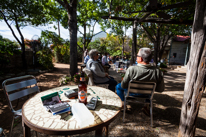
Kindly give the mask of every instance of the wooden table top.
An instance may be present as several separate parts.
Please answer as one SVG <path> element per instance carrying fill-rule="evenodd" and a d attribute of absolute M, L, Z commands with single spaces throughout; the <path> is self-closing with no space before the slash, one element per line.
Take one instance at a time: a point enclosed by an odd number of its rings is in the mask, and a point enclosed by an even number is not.
<path fill-rule="evenodd" d="M 43 132 L 46 133 L 50 133 L 50 131 L 56 131 L 54 130 L 63 131 L 70 131 L 86 129 L 94 130 L 95 128 L 93 127 L 101 125 L 104 126 L 105 123 L 108 124 L 112 121 L 114 120 L 114 119 L 120 111 L 122 104 L 121 100 L 117 94 L 107 89 L 101 87 L 93 86 L 88 86 L 87 91 L 87 101 L 88 101 L 93 97 L 99 96 L 98 97 L 98 102 L 95 110 L 90 110 L 94 116 L 95 120 L 93 124 L 86 127 L 80 128 L 77 124 L 76 118 L 66 113 L 58 115 L 52 115 L 52 113 L 51 112 L 47 112 L 43 106 L 41 99 L 42 96 L 58 91 L 60 95 L 61 100 L 63 101 L 70 100 L 69 104 L 72 106 L 73 104 L 78 102 L 78 99 L 68 99 L 63 93 L 69 89 L 67 88 L 72 89 L 77 88 L 77 86 L 63 86 L 61 87 L 55 88 L 42 92 L 39 93 L 34 96 L 27 101 L 22 108 L 22 118 L 24 123 L 31 128 L 37 130 L 35 131 L 40 131 L 37 129 L 40 129 L 49 132 Z"/>

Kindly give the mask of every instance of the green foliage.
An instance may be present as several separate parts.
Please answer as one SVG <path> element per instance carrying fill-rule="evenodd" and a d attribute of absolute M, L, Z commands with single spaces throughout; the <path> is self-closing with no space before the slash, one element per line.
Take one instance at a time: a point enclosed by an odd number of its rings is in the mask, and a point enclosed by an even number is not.
<path fill-rule="evenodd" d="M 44 46 L 48 46 L 49 44 L 53 44 L 49 46 L 54 50 L 55 61 L 58 62 L 65 63 L 69 63 L 70 53 L 69 54 L 70 50 L 70 45 L 69 41 L 65 40 L 58 35 L 54 32 L 49 31 L 45 30 L 47 31 L 42 31 L 41 34 L 41 38 L 40 38 L 42 43 L 44 43 Z"/>
<path fill-rule="evenodd" d="M 81 75 L 80 73 L 76 73 L 74 76 L 74 78 L 75 78 L 79 80 Z"/>
<path fill-rule="evenodd" d="M 167 72 L 167 70 L 160 68 L 160 72 L 161 71 L 165 73 Z"/>
<path fill-rule="evenodd" d="M 53 53 L 51 52 L 50 48 L 46 47 L 43 47 L 43 49 L 37 52 L 38 58 L 38 60 L 39 64 L 43 66 L 45 70 L 46 68 L 48 70 L 49 69 L 53 69 L 54 66 L 52 62 Z"/>
<path fill-rule="evenodd" d="M 125 73 L 120 73 L 120 76 L 123 77 L 125 76 Z"/>
<path fill-rule="evenodd" d="M 72 80 L 71 76 L 67 77 L 69 76 L 66 76 L 66 81 L 69 82 L 67 81 L 72 81 Z"/>
<path fill-rule="evenodd" d="M 13 42 L 8 39 L 4 38 L 0 35 L 0 67 L 2 70 L 5 66 L 10 64 L 10 57 L 14 55 L 15 54 L 20 54 L 21 52 L 22 51 L 18 50 L 19 45 L 15 42 Z"/>
<path fill-rule="evenodd" d="M 167 65 L 163 63 L 160 63 L 160 68 L 167 68 Z"/>

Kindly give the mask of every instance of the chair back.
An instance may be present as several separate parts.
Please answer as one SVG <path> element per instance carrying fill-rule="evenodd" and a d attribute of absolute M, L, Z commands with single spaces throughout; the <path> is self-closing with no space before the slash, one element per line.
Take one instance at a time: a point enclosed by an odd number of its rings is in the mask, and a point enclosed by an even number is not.
<path fill-rule="evenodd" d="M 156 87 L 156 83 L 154 82 L 147 82 L 141 81 L 131 80 L 129 83 L 127 95 L 126 95 L 128 98 L 130 92 L 131 93 L 135 93 L 147 95 L 150 95 L 150 99 L 154 98 L 153 97 L 154 92 Z"/>
<path fill-rule="evenodd" d="M 4 90 L 5 95 L 9 104 L 11 110 L 14 112 L 16 110 L 14 110 L 11 102 L 18 99 L 33 93 L 35 92 L 39 92 L 39 87 L 38 89 L 36 78 L 34 76 L 30 75 L 25 75 L 27 76 L 24 76 L 13 78 L 8 79 L 3 81 L 2 86 Z"/>
<path fill-rule="evenodd" d="M 93 79 L 92 71 L 90 69 L 84 68 L 83 71 L 89 78 L 88 85 L 93 86 L 97 86 L 102 87 L 108 89 L 109 84 L 101 84 L 95 85 Z"/>
<path fill-rule="evenodd" d="M 83 71 L 89 78 L 88 85 L 92 85 L 91 86 L 95 85 L 93 81 L 93 77 L 92 72 L 91 70 L 85 67 L 83 70 Z"/>

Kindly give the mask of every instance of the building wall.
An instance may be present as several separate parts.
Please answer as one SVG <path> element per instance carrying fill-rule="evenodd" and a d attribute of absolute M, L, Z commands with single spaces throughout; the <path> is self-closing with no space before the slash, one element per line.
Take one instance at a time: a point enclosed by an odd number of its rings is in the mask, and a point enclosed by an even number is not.
<path fill-rule="evenodd" d="M 186 53 L 187 47 L 188 44 L 184 42 L 177 42 L 173 41 L 172 44 L 170 54 L 170 59 L 169 64 L 172 65 L 184 65 Z"/>

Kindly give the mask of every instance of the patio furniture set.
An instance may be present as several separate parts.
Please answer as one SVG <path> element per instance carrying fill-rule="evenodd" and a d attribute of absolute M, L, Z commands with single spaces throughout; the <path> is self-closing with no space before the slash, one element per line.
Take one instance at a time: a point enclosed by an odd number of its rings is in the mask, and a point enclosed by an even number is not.
<path fill-rule="evenodd" d="M 41 97 L 55 92 L 58 92 L 62 101 L 67 101 L 72 108 L 72 104 L 78 103 L 78 99 L 69 99 L 65 96 L 64 92 L 69 89 L 74 89 L 78 86 L 66 86 L 58 87 L 41 92 L 39 91 L 39 87 L 37 86 L 37 82 L 34 76 L 30 75 L 20 77 L 12 78 L 6 80 L 2 83 L 5 95 L 9 104 L 9 106 L 13 114 L 13 120 L 11 125 L 10 136 L 12 136 L 13 125 L 14 119 L 18 117 L 22 117 L 22 123 L 24 136 L 27 137 L 31 136 L 31 129 L 35 130 L 38 137 L 38 132 L 43 133 L 49 135 L 66 135 L 64 136 L 87 133 L 87 132 L 94 131 L 96 136 L 102 136 L 104 128 L 106 137 L 108 134 L 108 127 L 111 122 L 119 115 L 122 108 L 122 102 L 118 95 L 110 90 L 104 84 L 102 87 L 88 84 L 87 91 L 87 97 L 89 101 L 93 97 L 98 97 L 98 102 L 95 110 L 90 110 L 94 117 L 94 123 L 87 126 L 83 127 L 78 126 L 76 117 L 71 115 L 71 113 L 64 113 L 60 115 L 53 115 L 49 112 L 44 109 L 41 99 Z M 129 86 L 128 91 L 134 93 L 141 93 L 150 94 L 150 102 L 151 106 L 150 111 L 152 115 L 152 99 L 154 91 L 155 84 L 151 83 L 139 83 L 135 81 L 131 81 Z M 12 104 L 13 101 L 23 97 L 27 96 L 25 97 L 31 96 L 24 104 L 22 109 L 16 110 L 13 107 L 14 104 Z M 125 103 L 131 99 L 138 99 L 136 98 L 131 98 L 128 93 L 125 97 Z M 153 119 L 151 114 L 151 127 L 153 124 Z M 125 107 L 124 109 L 123 122 L 125 115 Z M 88 71 L 87 75 L 90 73 Z"/>

